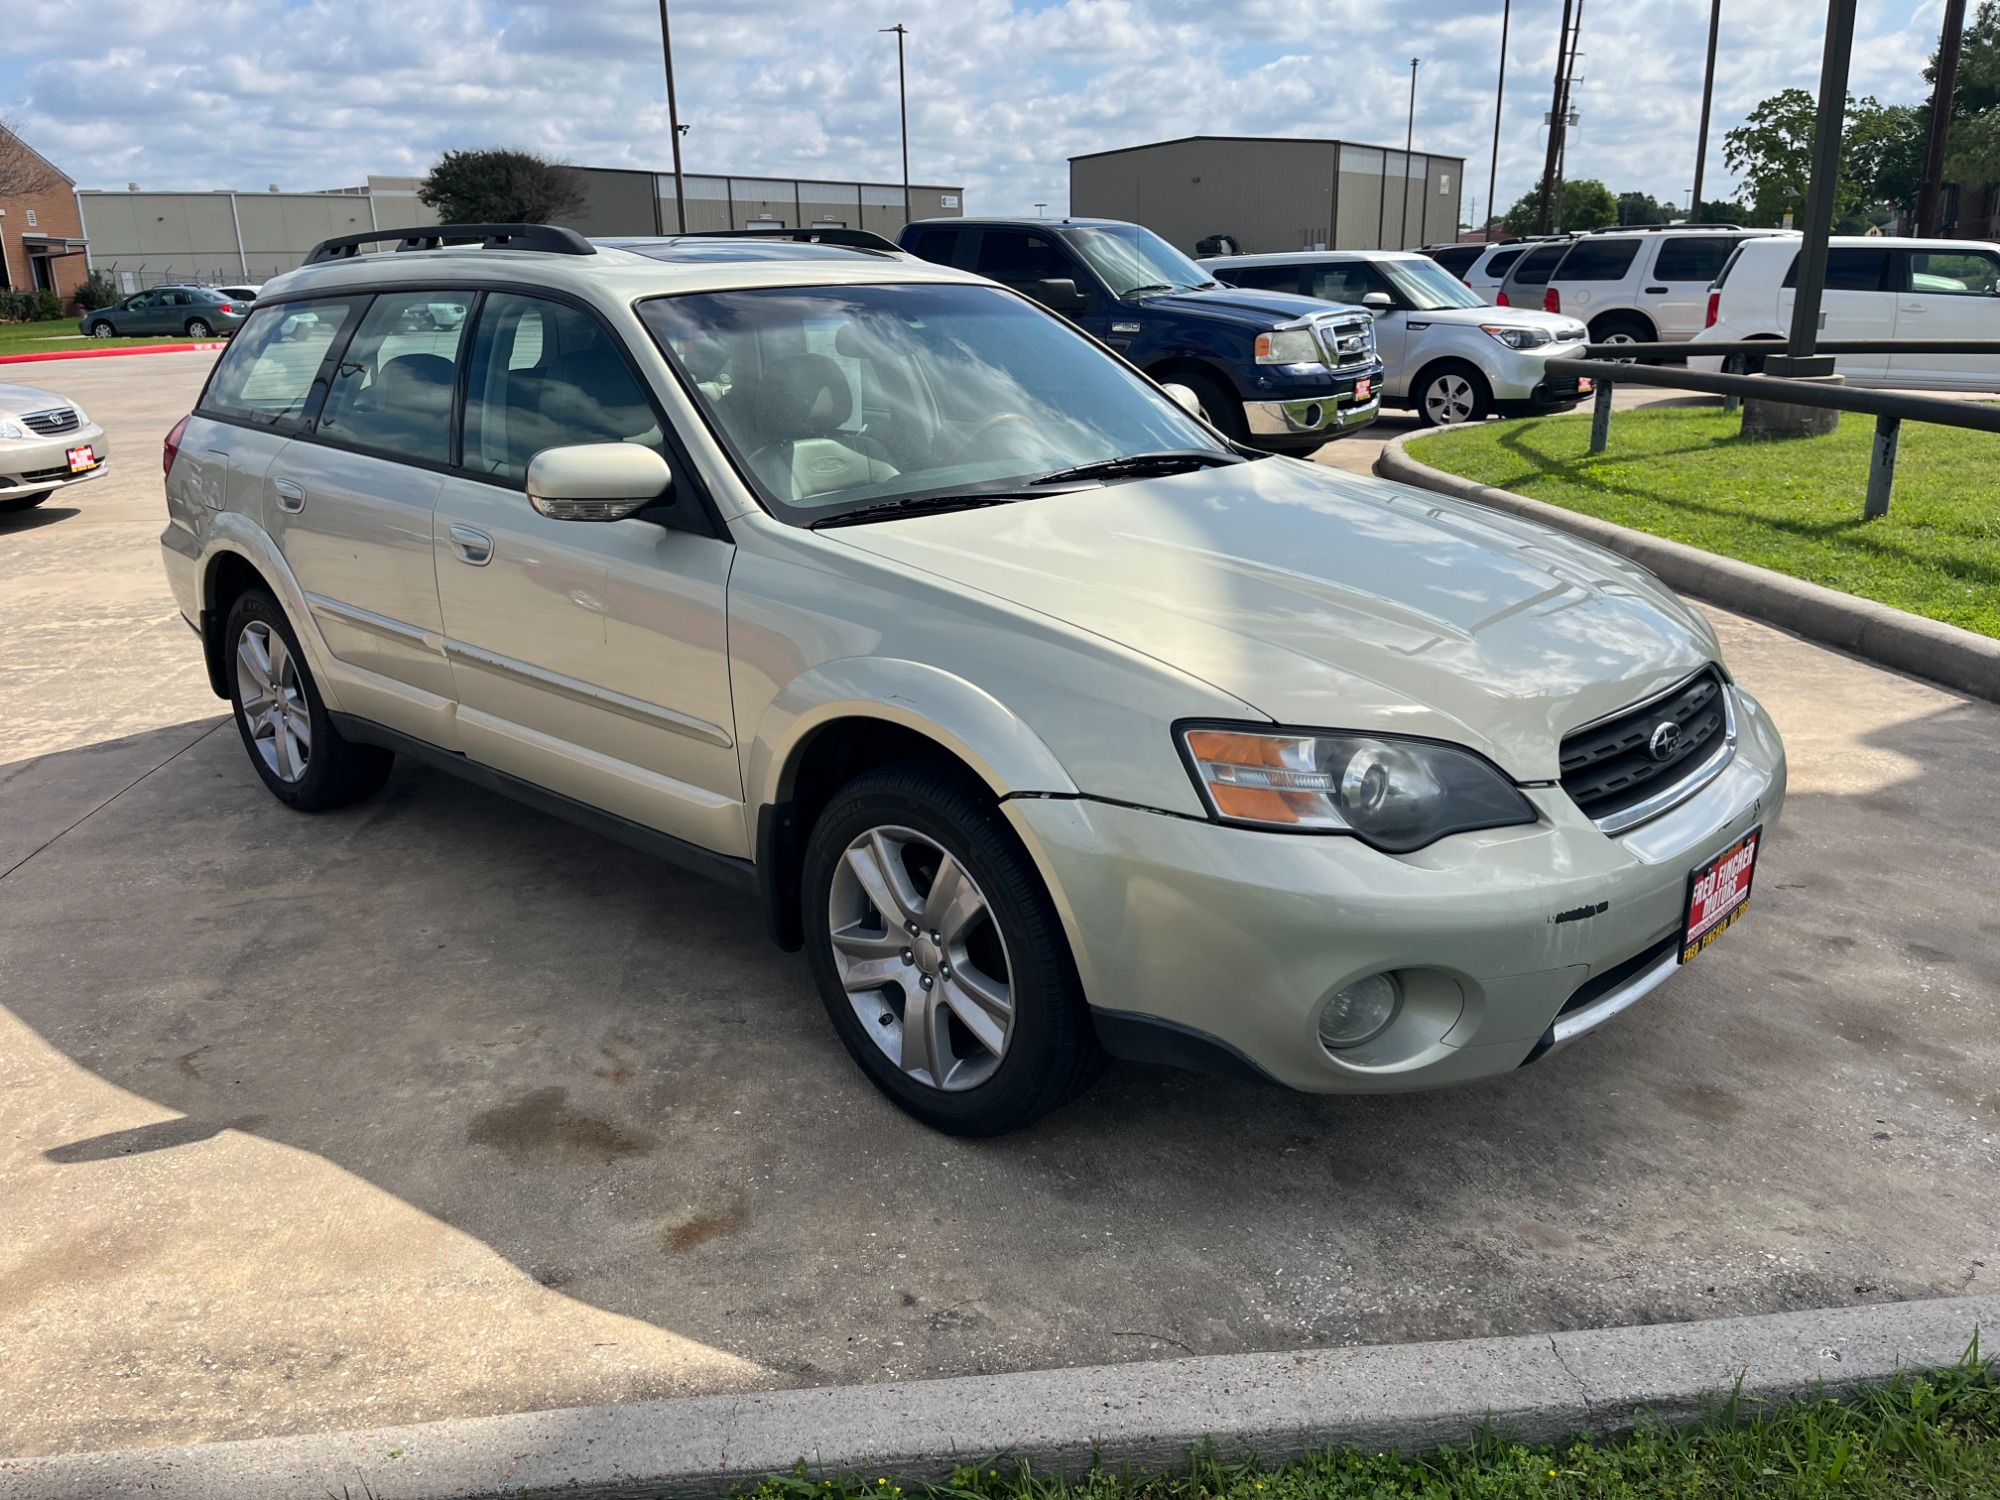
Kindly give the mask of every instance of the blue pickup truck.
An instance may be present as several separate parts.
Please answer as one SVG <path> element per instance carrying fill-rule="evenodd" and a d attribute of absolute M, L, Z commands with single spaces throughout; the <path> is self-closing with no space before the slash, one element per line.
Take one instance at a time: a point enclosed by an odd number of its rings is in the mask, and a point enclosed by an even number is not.
<path fill-rule="evenodd" d="M 1303 454 L 1372 422 L 1378 411 L 1382 373 L 1369 312 L 1294 295 L 1226 287 L 1150 230 L 1135 224 L 1103 219 L 952 219 L 914 221 L 901 232 L 901 248 L 926 260 L 966 269 L 1013 287 L 1082 327 L 1161 383 L 1177 383 L 1193 390 L 1211 424 L 1238 440 L 1274 452 Z"/>

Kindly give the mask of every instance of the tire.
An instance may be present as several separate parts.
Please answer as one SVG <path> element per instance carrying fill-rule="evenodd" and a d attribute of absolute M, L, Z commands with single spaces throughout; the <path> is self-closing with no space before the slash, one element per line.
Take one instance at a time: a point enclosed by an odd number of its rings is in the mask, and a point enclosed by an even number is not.
<path fill-rule="evenodd" d="M 864 775 L 839 791 L 813 827 L 805 852 L 801 885 L 807 954 L 829 1016 L 851 1056 L 880 1091 L 913 1117 L 947 1135 L 990 1138 L 1022 1128 L 1082 1092 L 1105 1068 L 1061 922 L 1032 863 L 985 789 L 950 761 L 913 760 Z M 954 867 L 959 878 L 941 911 L 927 904 Z M 908 1025 L 913 1013 L 932 1022 L 920 1030 Z M 934 935 L 912 922 L 937 921 Z"/>
<path fill-rule="evenodd" d="M 1589 331 L 1590 341 L 1596 344 L 1652 343 L 1657 340 L 1656 331 L 1644 320 L 1631 314 L 1608 314 L 1591 323 Z"/>
<path fill-rule="evenodd" d="M 214 336 L 212 327 L 207 321 L 199 318 L 195 318 L 188 321 L 185 328 L 185 332 L 189 337 L 197 339 L 208 339 Z"/>
<path fill-rule="evenodd" d="M 115 326 L 109 321 L 101 318 L 93 320 L 88 324 L 86 329 L 88 336 L 95 338 L 108 338 L 116 336 Z"/>
<path fill-rule="evenodd" d="M 6 514 L 24 512 L 39 506 L 49 499 L 55 491 L 45 491 L 37 493 L 22 495 L 6 495 L 0 498 L 0 514 Z"/>
<path fill-rule="evenodd" d="M 1412 404 L 1421 423 L 1432 427 L 1473 425 L 1484 421 L 1494 409 L 1490 384 L 1476 366 L 1458 361 L 1444 361 L 1425 369 L 1411 388 Z"/>
<path fill-rule="evenodd" d="M 1249 444 L 1253 442 L 1241 401 L 1216 377 L 1198 371 L 1158 377 L 1164 381 L 1170 380 L 1186 386 L 1195 392 L 1200 401 L 1204 418 L 1214 427 L 1235 442 Z"/>
<path fill-rule="evenodd" d="M 394 761 L 391 751 L 346 741 L 334 727 L 290 625 L 276 599 L 260 588 L 239 595 L 229 612 L 224 629 L 225 668 L 235 720 L 253 767 L 273 795 L 287 806 L 302 812 L 328 811 L 367 797 L 384 785 Z M 264 691 L 263 682 L 275 685 L 276 692 Z"/>

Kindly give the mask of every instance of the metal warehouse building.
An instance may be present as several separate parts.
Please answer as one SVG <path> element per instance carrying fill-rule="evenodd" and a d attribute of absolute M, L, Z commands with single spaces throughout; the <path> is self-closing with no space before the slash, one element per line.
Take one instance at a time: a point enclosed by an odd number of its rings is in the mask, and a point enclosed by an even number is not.
<path fill-rule="evenodd" d="M 1325 139 L 1195 136 L 1070 158 L 1070 214 L 1137 221 L 1189 253 L 1205 237 L 1226 233 L 1246 254 L 1312 249 L 1410 248 L 1456 238 L 1464 159 Z"/>

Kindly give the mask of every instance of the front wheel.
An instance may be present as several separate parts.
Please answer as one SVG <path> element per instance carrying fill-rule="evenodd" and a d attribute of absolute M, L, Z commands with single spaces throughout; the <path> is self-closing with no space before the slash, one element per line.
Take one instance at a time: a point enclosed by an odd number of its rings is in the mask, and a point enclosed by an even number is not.
<path fill-rule="evenodd" d="M 385 783 L 394 759 L 390 751 L 345 740 L 335 729 L 287 618 L 274 598 L 259 588 L 241 594 L 230 610 L 224 630 L 234 718 L 254 769 L 274 796 L 294 810 L 317 812 L 341 807 L 372 794 Z"/>
<path fill-rule="evenodd" d="M 1250 443 L 1251 437 L 1242 401 L 1218 378 L 1197 372 L 1190 372 L 1160 377 L 1184 385 L 1197 395 L 1203 418 L 1213 427 L 1237 443 Z"/>
<path fill-rule="evenodd" d="M 189 337 L 197 339 L 210 339 L 213 335 L 213 329 L 207 321 L 198 318 L 188 320 L 185 331 Z"/>
<path fill-rule="evenodd" d="M 1435 427 L 1471 424 L 1484 421 L 1494 408 L 1490 386 L 1483 375 L 1470 365 L 1452 363 L 1437 366 L 1423 372 L 1418 381 L 1414 393 L 1416 411 L 1422 424 Z"/>
<path fill-rule="evenodd" d="M 89 323 L 87 331 L 88 336 L 101 339 L 114 337 L 116 333 L 114 325 L 106 319 L 96 319 Z"/>
<path fill-rule="evenodd" d="M 816 822 L 806 848 L 802 884 L 808 956 L 830 1018 L 848 1051 L 878 1089 L 913 1117 L 947 1134 L 991 1137 L 1023 1127 L 1082 1091 L 1105 1066 L 1062 927 L 1030 859 L 985 790 L 948 762 L 912 761 L 863 776 L 843 789 Z"/>

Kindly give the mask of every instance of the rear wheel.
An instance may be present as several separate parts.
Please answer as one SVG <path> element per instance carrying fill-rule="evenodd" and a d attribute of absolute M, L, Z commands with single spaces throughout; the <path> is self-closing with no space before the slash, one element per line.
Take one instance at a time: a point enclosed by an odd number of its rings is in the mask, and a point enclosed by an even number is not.
<path fill-rule="evenodd" d="M 224 635 L 233 708 L 237 726 L 254 769 L 274 796 L 295 810 L 316 812 L 338 808 L 372 794 L 384 784 L 394 761 L 389 751 L 348 741 L 334 728 L 290 624 L 274 598 L 261 589 L 251 589 L 237 598 L 228 615 Z"/>
<path fill-rule="evenodd" d="M 1590 325 L 1590 337 L 1592 344 L 1617 345 L 1653 342 L 1656 338 L 1655 330 L 1642 319 L 1628 314 L 1611 314 L 1598 319 Z"/>
<path fill-rule="evenodd" d="M 1481 372 L 1468 363 L 1446 362 L 1431 367 L 1422 372 L 1413 390 L 1414 404 L 1420 420 L 1427 426 L 1465 425 L 1484 421 L 1494 408 L 1490 385 Z"/>
<path fill-rule="evenodd" d="M 30 494 L 10 494 L 0 497 L 0 514 L 20 512 L 30 510 L 43 504 L 54 492 L 49 490 Z"/>
<path fill-rule="evenodd" d="M 1070 1099 L 1098 1076 L 1104 1066 L 1063 930 L 1033 864 L 985 790 L 948 761 L 909 761 L 861 777 L 838 793 L 812 829 L 804 860 L 802 891 L 808 956 L 828 1013 L 847 1050 L 879 1090 L 912 1116 L 944 1133 L 979 1138 L 1017 1130 Z"/>
<path fill-rule="evenodd" d="M 185 330 L 188 336 L 198 339 L 207 339 L 213 337 L 213 330 L 211 326 L 206 320 L 199 318 L 193 318 L 188 321 Z"/>

